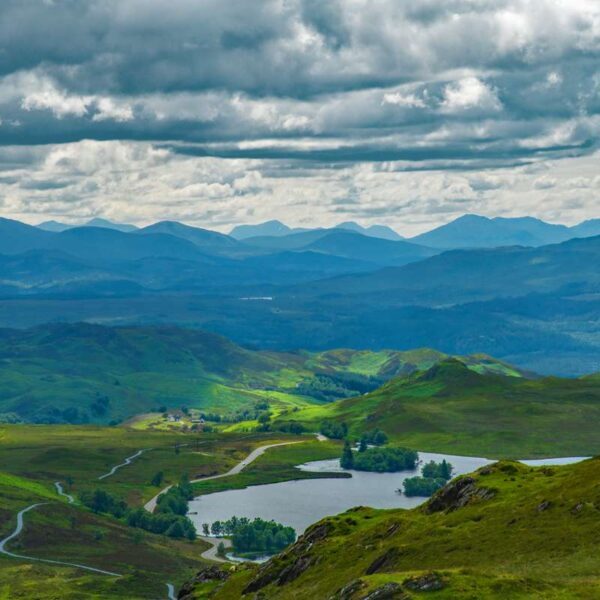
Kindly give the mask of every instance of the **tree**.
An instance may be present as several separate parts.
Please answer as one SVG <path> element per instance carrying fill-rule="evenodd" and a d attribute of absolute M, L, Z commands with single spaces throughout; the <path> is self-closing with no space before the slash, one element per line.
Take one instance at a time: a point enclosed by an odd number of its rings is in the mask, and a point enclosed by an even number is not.
<path fill-rule="evenodd" d="M 377 429 L 373 437 L 373 443 L 376 445 L 382 445 L 386 444 L 388 440 L 388 436 L 383 432 Z"/>
<path fill-rule="evenodd" d="M 444 459 L 443 460 L 440 467 L 440 477 L 447 481 L 451 479 L 452 477 L 453 466 Z"/>
<path fill-rule="evenodd" d="M 212 535 L 216 536 L 220 536 L 222 532 L 222 525 L 220 521 L 215 521 L 211 526 L 211 531 Z"/>
<path fill-rule="evenodd" d="M 350 448 L 350 444 L 347 439 L 344 444 L 344 447 L 340 461 L 340 466 L 344 469 L 352 469 L 354 463 L 354 459 L 351 447 Z"/>
<path fill-rule="evenodd" d="M 175 520 L 172 524 L 167 530 L 166 533 L 167 536 L 179 539 L 185 537 L 185 532 L 181 523 L 180 520 Z"/>
<path fill-rule="evenodd" d="M 263 412 L 259 415 L 258 419 L 258 423 L 265 424 L 269 422 L 271 418 L 271 413 L 267 412 Z"/>
<path fill-rule="evenodd" d="M 217 549 L 217 555 L 223 558 L 226 556 L 226 549 L 224 544 L 222 541 L 218 544 Z"/>
<path fill-rule="evenodd" d="M 426 478 L 431 478 L 435 479 L 437 478 L 442 479 L 445 481 L 451 480 L 452 476 L 453 466 L 444 459 L 441 463 L 436 463 L 435 461 L 431 461 L 424 465 L 422 469 L 422 476 Z"/>
<path fill-rule="evenodd" d="M 203 535 L 208 536 L 210 535 L 210 527 L 208 523 L 203 523 L 202 526 Z"/>
<path fill-rule="evenodd" d="M 151 485 L 158 487 L 162 484 L 164 476 L 163 471 L 158 471 L 153 477 L 151 481 Z"/>
<path fill-rule="evenodd" d="M 362 453 L 366 451 L 367 449 L 367 443 L 365 438 L 363 436 L 360 440 L 359 445 L 359 450 L 358 448 L 359 453 Z"/>

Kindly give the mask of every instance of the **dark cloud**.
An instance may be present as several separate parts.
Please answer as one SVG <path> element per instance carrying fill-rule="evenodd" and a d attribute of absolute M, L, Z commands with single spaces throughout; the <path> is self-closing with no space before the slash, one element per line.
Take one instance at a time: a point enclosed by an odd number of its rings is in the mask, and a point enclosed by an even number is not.
<path fill-rule="evenodd" d="M 5 0 L 0 6 L 0 144 L 50 144 L 88 139 L 202 143 L 195 153 L 225 157 L 325 161 L 464 160 L 485 158 L 501 162 L 541 153 L 562 156 L 569 147 L 582 152 L 593 150 L 599 131 L 600 89 L 600 6 L 592 1 L 567 2 L 511 0 L 463 0 L 406 2 L 354 0 L 234 0 L 230 1 L 152 0 Z"/>

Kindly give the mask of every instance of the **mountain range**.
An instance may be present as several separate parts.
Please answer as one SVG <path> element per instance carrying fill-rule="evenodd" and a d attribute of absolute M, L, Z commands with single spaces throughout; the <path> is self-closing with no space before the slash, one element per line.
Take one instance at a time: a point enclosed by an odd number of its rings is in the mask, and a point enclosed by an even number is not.
<path fill-rule="evenodd" d="M 320 229 L 239 239 L 213 231 L 166 221 L 130 231 L 90 226 L 51 231 L 0 218 L 0 325 L 22 327 L 48 322 L 88 320 L 121 324 L 172 323 L 212 330 L 250 347 L 278 350 L 305 348 L 313 351 L 344 347 L 379 350 L 430 346 L 452 355 L 485 352 L 538 372 L 575 375 L 600 369 L 600 333 L 595 324 L 600 321 L 600 237 L 589 236 L 538 246 L 546 227 L 533 219 L 503 220 L 467 216 L 454 223 L 490 227 L 526 226 L 538 236 L 532 245 L 502 245 L 491 248 L 443 249 L 449 238 L 429 239 L 431 245 L 372 237 L 344 228 Z M 589 221 L 575 228 L 552 229 L 556 234 L 572 236 L 574 230 L 593 234 L 598 221 Z"/>
<path fill-rule="evenodd" d="M 473 214 L 466 214 L 453 221 L 411 238 L 404 238 L 387 225 L 373 225 L 365 227 L 353 221 L 342 222 L 331 228 L 293 228 L 277 220 L 273 220 L 253 225 L 238 225 L 231 230 L 229 236 L 237 240 L 251 240 L 255 238 L 269 238 L 286 237 L 294 234 L 315 231 L 325 232 L 340 229 L 371 237 L 396 241 L 408 239 L 413 243 L 440 249 L 474 248 L 495 247 L 511 245 L 537 246 L 560 242 L 577 237 L 587 237 L 600 235 L 600 219 L 591 219 L 570 227 L 564 225 L 548 223 L 534 217 L 498 217 L 490 218 Z M 76 227 L 99 227 L 128 232 L 138 229 L 135 225 L 115 223 L 101 218 L 96 218 L 79 225 L 70 225 L 55 221 L 48 221 L 38 224 L 39 229 L 55 232 L 59 232 Z M 161 222 L 149 227 L 159 225 L 161 230 L 165 230 L 165 224 L 187 226 L 174 222 Z"/>

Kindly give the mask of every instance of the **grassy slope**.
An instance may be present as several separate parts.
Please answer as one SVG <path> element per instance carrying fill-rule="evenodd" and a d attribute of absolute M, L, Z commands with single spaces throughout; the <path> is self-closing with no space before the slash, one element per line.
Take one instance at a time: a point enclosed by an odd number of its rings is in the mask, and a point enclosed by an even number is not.
<path fill-rule="evenodd" d="M 385 351 L 377 352 L 343 350 L 318 353 L 277 353 L 246 350 L 215 334 L 172 327 L 144 327 L 112 328 L 86 324 L 48 325 L 24 331 L 0 330 L 0 413 L 17 413 L 24 420 L 52 421 L 52 408 L 61 412 L 74 406 L 78 412 L 75 423 L 85 419 L 100 424 L 148 412 L 162 405 L 172 408 L 186 406 L 227 413 L 268 398 L 277 411 L 296 406 L 306 406 L 318 402 L 313 398 L 296 393 L 297 384 L 318 373 L 337 374 L 355 374 L 386 380 L 393 376 L 428 367 L 446 356 L 431 350 L 400 352 Z M 474 368 L 515 372 L 513 368 L 486 357 L 468 358 Z M 99 398 L 108 398 L 110 402 L 107 412 L 99 414 L 93 407 Z"/>
<path fill-rule="evenodd" d="M 600 441 L 596 425 L 600 418 L 600 379 L 596 377 L 577 379 L 548 378 L 535 380 L 486 374 L 481 375 L 450 359 L 427 371 L 390 381 L 380 389 L 367 395 L 323 406 L 307 408 L 294 414 L 295 418 L 316 429 L 321 421 L 328 418 L 348 422 L 353 434 L 376 427 L 383 429 L 397 442 L 420 450 L 503 458 L 530 458 L 548 456 L 584 456 L 600 452 Z"/>
<path fill-rule="evenodd" d="M 67 482 L 69 477 L 74 481 L 70 490 L 77 494 L 86 489 L 103 488 L 126 499 L 131 505 L 141 504 L 159 491 L 149 483 L 155 473 L 164 471 L 164 484 L 175 483 L 185 472 L 191 478 L 227 471 L 257 446 L 298 438 L 272 434 L 182 434 L 131 430 L 124 428 L 107 428 L 87 426 L 48 426 L 12 425 L 0 427 L 0 463 L 5 472 L 23 476 L 50 486 L 56 481 Z M 112 476 L 100 481 L 96 479 L 140 449 L 150 449 L 127 466 L 120 469 Z M 176 454 L 175 446 L 181 446 Z"/>
<path fill-rule="evenodd" d="M 228 470 L 257 446 L 295 438 L 269 434 L 230 435 L 226 434 L 195 435 L 85 426 L 0 426 L 0 534 L 6 535 L 14 529 L 16 513 L 30 504 L 41 502 L 50 503 L 25 515 L 26 528 L 22 534 L 9 545 L 9 549 L 26 555 L 81 563 L 122 573 L 126 576 L 119 579 L 90 574 L 72 568 L 30 563 L 0 556 L 0 598 L 57 599 L 161 598 L 166 596 L 166 581 L 178 585 L 185 581 L 201 563 L 199 556 L 205 547 L 203 542 L 181 542 L 143 532 L 143 540 L 136 539 L 136 531 L 109 517 L 93 514 L 79 505 L 69 505 L 54 490 L 54 481 L 62 481 L 69 492 L 76 495 L 84 490 L 104 489 L 138 506 L 160 490 L 148 483 L 157 470 L 165 471 L 165 484 L 177 481 L 183 473 L 195 477 Z M 96 478 L 141 448 L 153 448 L 102 482 Z M 178 454 L 174 449 L 177 444 L 189 444 L 180 446 Z M 74 480 L 71 486 L 67 483 L 69 476 Z"/>
<path fill-rule="evenodd" d="M 25 528 L 21 535 L 9 544 L 8 550 L 29 556 L 77 563 L 121 573 L 123 577 L 117 578 L 93 574 L 74 568 L 36 563 L 0 556 L 0 599 L 26 598 L 32 600 L 74 598 L 80 599 L 145 598 L 151 599 L 165 596 L 166 582 L 179 583 L 187 578 L 198 565 L 196 558 L 202 543 L 192 544 L 144 533 L 141 539 L 134 538 L 134 531 L 115 520 L 93 514 L 79 506 L 66 504 L 65 500 L 57 495 L 52 486 L 10 474 L 0 473 L 0 537 L 13 531 L 16 523 L 15 514 L 30 504 L 41 502 L 45 504 L 25 515 Z"/>
<path fill-rule="evenodd" d="M 194 484 L 194 491 L 199 495 L 256 485 L 292 480 L 322 478 L 330 478 L 339 474 L 299 471 L 295 466 L 306 462 L 334 458 L 338 458 L 341 452 L 341 442 L 328 441 L 324 442 L 312 440 L 296 444 L 271 449 L 238 475 L 227 478 L 198 483 Z"/>
<path fill-rule="evenodd" d="M 359 578 L 364 586 L 359 593 L 343 597 L 347 600 L 362 598 L 388 581 L 402 584 L 407 598 L 427 597 L 438 600 L 509 598 L 551 600 L 600 598 L 600 522 L 598 518 L 600 459 L 593 459 L 576 465 L 535 469 L 514 463 L 497 463 L 487 475 L 485 470 L 475 475 L 476 486 L 495 491 L 492 499 L 474 499 L 466 506 L 449 512 L 443 511 L 430 514 L 424 509 L 385 511 L 361 508 L 324 520 L 328 534 L 324 539 L 307 543 L 302 539 L 290 550 L 271 561 L 261 572 L 278 576 L 285 566 L 310 558 L 311 565 L 293 581 L 280 585 L 272 583 L 261 590 L 265 597 L 274 600 L 297 600 L 319 598 L 333 598 L 336 591 Z M 245 586 L 257 576 L 257 567 L 245 567 L 212 596 L 208 595 L 209 586 L 196 588 L 196 598 L 239 599 Z M 423 593 L 410 592 L 403 583 L 408 577 L 436 571 L 446 583 L 442 591 Z M 395 548 L 387 565 L 370 575 L 365 573 L 373 561 Z M 546 510 L 539 510 L 545 501 L 550 503 Z"/>

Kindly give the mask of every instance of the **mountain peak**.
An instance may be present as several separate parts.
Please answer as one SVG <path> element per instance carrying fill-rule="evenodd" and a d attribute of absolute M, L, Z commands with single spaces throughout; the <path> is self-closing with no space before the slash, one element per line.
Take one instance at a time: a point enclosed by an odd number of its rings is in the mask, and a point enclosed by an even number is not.
<path fill-rule="evenodd" d="M 238 225 L 232 229 L 229 235 L 239 240 L 246 239 L 251 237 L 266 236 L 283 236 L 291 233 L 292 229 L 280 221 L 278 220 L 270 220 L 259 224 Z"/>
<path fill-rule="evenodd" d="M 86 222 L 83 226 L 86 227 L 93 227 L 111 229 L 120 231 L 125 232 L 130 232 L 135 230 L 138 228 L 135 226 L 130 224 L 126 224 L 116 223 L 103 218 L 96 217 Z"/>

